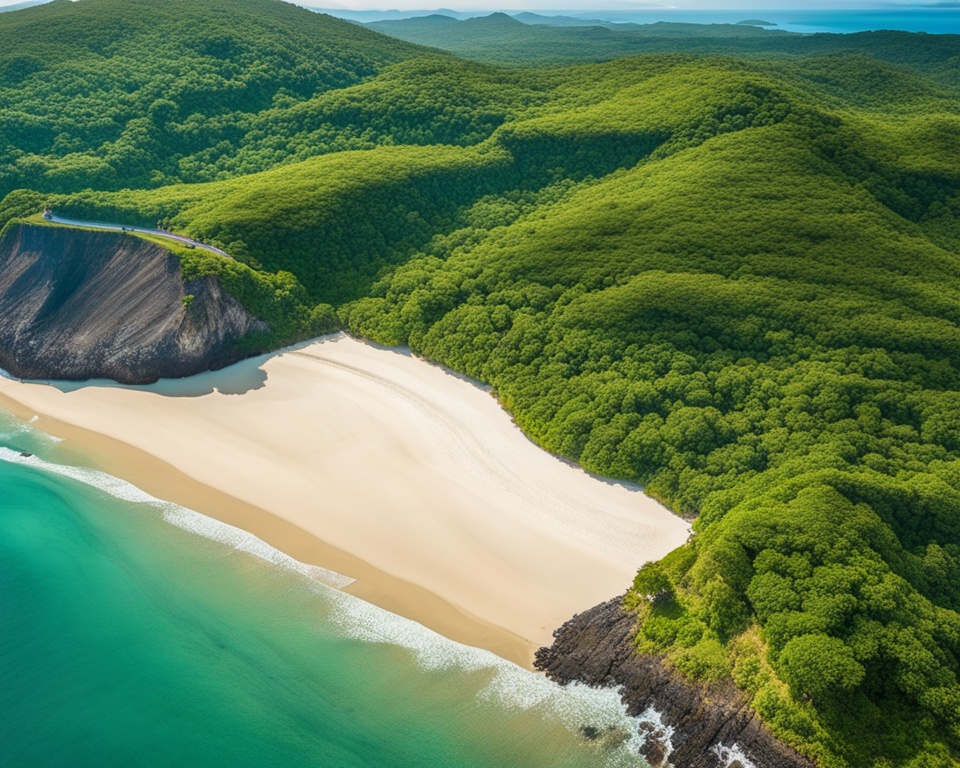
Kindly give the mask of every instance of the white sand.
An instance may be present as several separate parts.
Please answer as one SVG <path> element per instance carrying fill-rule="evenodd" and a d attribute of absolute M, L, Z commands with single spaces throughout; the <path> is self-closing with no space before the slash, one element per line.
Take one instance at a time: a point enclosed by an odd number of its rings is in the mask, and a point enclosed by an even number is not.
<path fill-rule="evenodd" d="M 47 385 L 0 380 L 0 392 L 31 412 L 123 442 L 168 463 L 200 483 L 261 508 L 386 573 L 423 588 L 483 622 L 509 631 L 536 645 L 550 642 L 551 631 L 575 613 L 624 591 L 642 562 L 660 558 L 686 540 L 690 526 L 641 492 L 594 478 L 542 451 L 527 440 L 490 394 L 450 373 L 407 354 L 368 346 L 344 336 L 269 358 L 261 367 L 268 377 L 265 386 L 240 395 L 215 392 L 196 397 L 172 397 L 142 390 L 93 386 L 66 393 Z"/>

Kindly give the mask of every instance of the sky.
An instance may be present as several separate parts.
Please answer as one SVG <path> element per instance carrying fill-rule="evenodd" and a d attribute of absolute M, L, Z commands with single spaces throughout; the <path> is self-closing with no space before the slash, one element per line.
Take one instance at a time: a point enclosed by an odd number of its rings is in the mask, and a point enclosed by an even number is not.
<path fill-rule="evenodd" d="M 297 4 L 329 8 L 360 9 L 424 9 L 449 8 L 457 10 L 498 9 L 506 10 L 583 9 L 637 11 L 652 10 L 693 10 L 740 11 L 815 10 L 819 9 L 882 10 L 960 7 L 960 0 L 710 0 L 296 0 Z M 24 0 L 0 0 L 0 7 L 21 4 Z"/>
<path fill-rule="evenodd" d="M 330 7 L 387 9 L 409 7 L 428 8 L 443 7 L 457 10 L 496 5 L 512 9 L 531 7 L 552 8 L 576 6 L 584 10 L 595 9 L 611 10 L 618 9 L 639 11 L 650 10 L 716 10 L 720 11 L 759 10 L 885 10 L 960 7 L 960 0 L 838 0 L 649 0 L 581 0 L 572 3 L 555 0 L 484 0 L 481 4 L 474 0 L 413 0 L 413 6 L 410 0 L 325 0 L 299 0 L 298 4 L 323 5 Z"/>

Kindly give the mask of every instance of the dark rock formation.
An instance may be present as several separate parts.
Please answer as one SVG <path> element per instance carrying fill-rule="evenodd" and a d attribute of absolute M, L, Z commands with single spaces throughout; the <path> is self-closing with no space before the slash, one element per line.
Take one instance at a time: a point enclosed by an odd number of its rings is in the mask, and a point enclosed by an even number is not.
<path fill-rule="evenodd" d="M 161 377 L 179 377 L 226 366 L 244 356 L 236 349 L 236 341 L 251 331 L 266 330 L 266 325 L 245 311 L 212 276 L 184 283 L 177 258 L 162 247 L 128 234 L 15 224 L 0 238 L 0 367 L 19 377 L 76 380 L 104 377 L 124 383 L 149 383 Z"/>
<path fill-rule="evenodd" d="M 562 684 L 577 681 L 596 687 L 607 686 L 620 687 L 623 699 L 631 716 L 639 716 L 651 708 L 660 713 L 663 725 L 674 730 L 668 739 L 666 731 L 649 723 L 640 724 L 646 734 L 644 757 L 655 768 L 669 763 L 677 768 L 731 768 L 745 758 L 759 768 L 813 768 L 813 764 L 774 738 L 748 707 L 744 695 L 731 684 L 711 686 L 691 684 L 656 657 L 638 655 L 633 644 L 636 617 L 620 607 L 621 598 L 616 598 L 576 616 L 554 632 L 554 644 L 537 652 L 535 666 L 553 680 Z"/>

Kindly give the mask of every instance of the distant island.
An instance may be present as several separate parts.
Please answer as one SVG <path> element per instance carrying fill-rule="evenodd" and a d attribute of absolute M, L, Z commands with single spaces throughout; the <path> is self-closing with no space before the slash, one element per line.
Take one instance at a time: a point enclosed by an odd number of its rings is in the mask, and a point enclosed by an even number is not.
<path fill-rule="evenodd" d="M 776 23 L 762 20 L 752 19 L 737 22 L 737 24 L 742 25 L 756 26 L 763 27 L 774 27 L 778 25 Z"/>

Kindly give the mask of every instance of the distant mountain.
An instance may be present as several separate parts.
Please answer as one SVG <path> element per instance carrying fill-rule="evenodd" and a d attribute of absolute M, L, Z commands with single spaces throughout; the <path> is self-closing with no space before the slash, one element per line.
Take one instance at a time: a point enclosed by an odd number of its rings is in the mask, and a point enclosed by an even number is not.
<path fill-rule="evenodd" d="M 527 25 L 505 13 L 498 12 L 491 14 L 459 19 L 443 14 L 436 13 L 431 15 L 373 22 L 366 24 L 367 27 L 400 39 L 417 38 L 423 40 L 418 44 L 441 48 L 450 47 L 443 44 L 445 40 L 488 41 L 502 39 L 500 35 L 513 33 L 526 34 Z"/>
<path fill-rule="evenodd" d="M 464 57 L 500 64 L 555 64 L 606 60 L 645 53 L 682 51 L 702 53 L 742 53 L 752 51 L 768 52 L 780 48 L 779 38 L 803 36 L 746 25 L 722 24 L 705 25 L 665 22 L 650 24 L 617 23 L 561 16 L 548 16 L 525 12 L 510 17 L 503 13 L 450 22 L 440 27 L 435 17 L 431 16 L 369 22 L 368 27 L 406 41 L 443 49 Z"/>
<path fill-rule="evenodd" d="M 369 23 L 368 27 L 406 41 L 442 49 L 463 57 L 490 63 L 512 65 L 548 65 L 608 60 L 640 54 L 663 53 L 717 54 L 737 56 L 765 56 L 772 55 L 805 56 L 844 52 L 858 52 L 892 62 L 918 66 L 926 70 L 940 69 L 943 78 L 955 78 L 950 60 L 960 54 L 959 35 L 928 35 L 921 47 L 912 33 L 893 31 L 805 35 L 753 24 L 698 24 L 659 22 L 650 24 L 616 23 L 522 13 L 511 17 L 515 24 L 507 24 L 500 13 L 491 23 L 481 23 L 480 17 L 439 25 L 431 16 Z"/>
<path fill-rule="evenodd" d="M 514 29 L 524 24 L 507 14 L 500 12 L 496 12 L 488 15 L 474 17 L 463 21 L 465 28 L 472 29 Z"/>
<path fill-rule="evenodd" d="M 299 3 L 304 7 L 319 13 L 324 13 L 342 19 L 364 23 L 387 20 L 394 20 L 435 15 L 442 15 L 458 19 L 465 19 L 478 15 L 477 13 L 463 12 L 445 8 L 430 10 L 415 10 L 411 11 L 389 10 L 382 11 L 378 10 L 355 10 L 347 8 L 340 8 L 314 7 L 310 5 Z"/>
<path fill-rule="evenodd" d="M 434 25 L 441 27 L 446 26 L 451 28 L 457 26 L 462 20 L 450 15 L 436 13 L 432 13 L 427 15 L 411 17 L 404 17 L 403 19 L 389 20 L 367 24 L 372 28 L 380 30 L 378 25 L 382 24 L 387 26 L 401 23 L 407 20 L 416 19 L 417 25 L 424 28 Z"/>
<path fill-rule="evenodd" d="M 561 26 L 598 26 L 623 27 L 624 25 L 598 19 L 582 18 L 559 15 L 543 15 L 531 12 L 523 12 L 512 14 L 513 18 L 526 24 L 534 25 Z"/>

